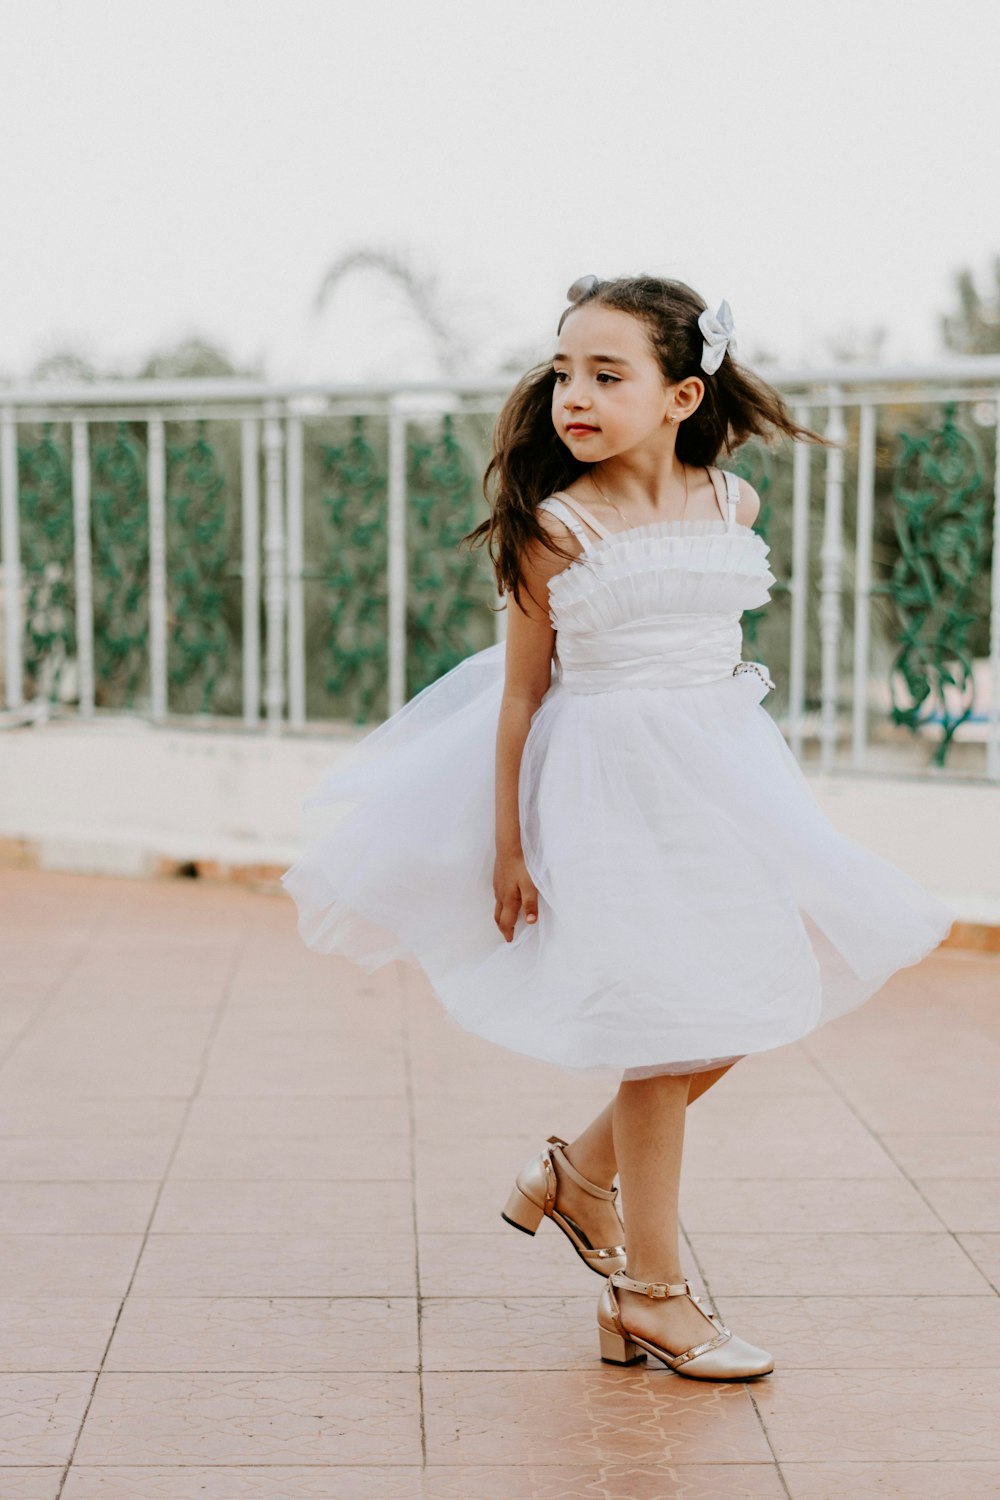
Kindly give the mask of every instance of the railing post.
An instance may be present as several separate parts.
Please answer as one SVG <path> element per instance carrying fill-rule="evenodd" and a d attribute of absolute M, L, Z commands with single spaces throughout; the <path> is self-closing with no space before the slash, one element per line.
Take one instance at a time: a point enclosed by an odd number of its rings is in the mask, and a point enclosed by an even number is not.
<path fill-rule="evenodd" d="M 72 488 L 74 525 L 75 613 L 79 711 L 82 718 L 93 717 L 95 700 L 93 621 L 93 590 L 90 524 L 90 474 L 89 429 L 86 420 L 76 417 L 72 423 Z"/>
<path fill-rule="evenodd" d="M 791 603 L 788 708 L 790 750 L 801 762 L 803 749 L 803 720 L 805 693 L 809 551 L 811 447 L 807 442 L 797 441 L 794 446 L 793 469 L 793 511 L 792 570 L 789 588 Z M 804 428 L 810 425 L 810 408 L 802 404 L 795 409 L 795 421 Z"/>
<path fill-rule="evenodd" d="M 406 416 L 404 410 L 393 400 L 389 410 L 388 497 L 388 711 L 390 716 L 404 705 L 406 693 Z"/>
<path fill-rule="evenodd" d="M 820 612 L 821 652 L 821 684 L 820 763 L 822 771 L 829 771 L 834 766 L 838 731 L 839 685 L 839 654 L 841 615 L 841 575 L 843 556 L 842 525 L 844 471 L 844 455 L 841 446 L 827 449 L 823 540 L 821 550 L 821 589 Z M 835 443 L 842 443 L 846 432 L 841 405 L 842 391 L 833 385 L 829 390 L 829 412 L 825 436 Z"/>
<path fill-rule="evenodd" d="M 1000 389 L 997 389 L 995 410 L 996 432 L 994 478 L 994 504 L 991 585 L 991 624 L 990 635 L 991 691 L 987 737 L 987 776 L 1000 781 Z"/>
<path fill-rule="evenodd" d="M 273 733 L 280 728 L 285 702 L 284 655 L 285 570 L 282 489 L 282 457 L 283 435 L 276 404 L 268 403 L 264 424 L 265 481 L 265 532 L 264 536 L 265 574 L 266 658 L 265 708 L 268 727 Z"/>
<path fill-rule="evenodd" d="M 167 643 L 165 471 L 165 435 L 163 417 L 151 416 L 147 424 L 148 453 L 147 464 L 149 511 L 149 619 L 150 641 L 151 717 L 154 722 L 162 722 L 167 716 Z"/>
<path fill-rule="evenodd" d="M 257 726 L 260 719 L 260 562 L 259 463 L 260 439 L 259 423 L 256 418 L 244 418 L 241 423 L 242 586 L 243 652 L 243 722 L 249 727 Z"/>
<path fill-rule="evenodd" d="M 855 570 L 852 731 L 852 766 L 860 770 L 864 762 L 868 737 L 868 683 L 870 654 L 871 579 L 876 441 L 876 408 L 870 403 L 864 403 L 860 410 Z"/>
<path fill-rule="evenodd" d="M 19 526 L 19 498 L 16 421 L 13 408 L 5 406 L 0 421 L 0 503 L 2 509 L 3 565 L 4 586 L 6 703 L 9 708 L 19 708 L 24 701 L 22 635 L 21 574 Z"/>
<path fill-rule="evenodd" d="M 289 416 L 286 422 L 287 552 L 289 725 L 294 728 L 303 728 L 306 721 L 305 653 L 303 507 L 303 422 L 298 416 Z"/>

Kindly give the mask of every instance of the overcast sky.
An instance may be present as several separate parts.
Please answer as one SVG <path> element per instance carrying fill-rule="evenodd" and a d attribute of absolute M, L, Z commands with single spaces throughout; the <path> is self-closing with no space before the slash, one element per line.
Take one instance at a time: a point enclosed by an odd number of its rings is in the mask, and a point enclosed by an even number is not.
<path fill-rule="evenodd" d="M 844 0 L 822 7 L 799 0 L 491 0 L 0 0 L 1 245 L 0 373 L 19 376 L 52 347 L 71 343 L 101 364 L 137 361 L 148 351 L 198 332 L 277 376 L 414 377 L 434 373 L 433 351 L 392 283 L 367 270 L 343 281 L 317 319 L 309 312 L 324 270 L 353 249 L 388 251 L 436 278 L 441 307 L 481 371 L 508 355 L 547 356 L 570 281 L 588 271 L 604 276 L 643 270 L 688 280 L 713 305 L 728 298 L 742 354 L 765 350 L 789 362 L 823 362 L 835 340 L 884 328 L 883 358 L 929 357 L 940 351 L 937 316 L 952 304 L 952 274 L 967 265 L 984 285 L 993 256 L 1000 255 L 1000 4 L 992 0 Z"/>

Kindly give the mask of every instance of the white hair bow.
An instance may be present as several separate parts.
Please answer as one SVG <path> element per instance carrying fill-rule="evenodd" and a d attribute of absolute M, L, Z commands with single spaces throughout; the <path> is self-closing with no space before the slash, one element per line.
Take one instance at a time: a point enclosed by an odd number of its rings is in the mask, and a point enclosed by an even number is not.
<path fill-rule="evenodd" d="M 713 315 L 707 307 L 699 316 L 698 325 L 704 337 L 701 367 L 706 373 L 714 373 L 720 366 L 728 346 L 731 354 L 735 355 L 736 345 L 732 315 L 728 302 L 722 299 L 717 312 Z"/>

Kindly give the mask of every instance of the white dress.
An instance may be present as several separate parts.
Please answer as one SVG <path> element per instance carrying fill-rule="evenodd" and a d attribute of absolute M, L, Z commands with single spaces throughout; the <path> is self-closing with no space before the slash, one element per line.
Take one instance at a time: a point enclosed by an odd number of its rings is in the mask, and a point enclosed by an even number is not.
<path fill-rule="evenodd" d="M 307 851 L 282 878 L 299 911 L 299 931 L 309 947 L 349 957 L 369 972 L 394 958 L 417 962 L 447 1011 L 462 1027 L 509 1049 L 580 1072 L 632 1076 L 697 1070 L 795 1041 L 868 999 L 898 969 L 916 963 L 946 936 L 957 914 L 893 865 L 838 832 L 826 817 L 762 699 L 773 685 L 761 664 L 742 663 L 741 613 L 767 603 L 774 582 L 763 537 L 736 521 L 737 478 L 711 470 L 723 515 L 716 519 L 654 522 L 611 533 L 591 541 L 569 496 L 541 502 L 569 525 L 585 550 L 549 583 L 550 617 L 557 633 L 551 685 L 532 717 L 519 772 L 519 805 L 524 858 L 539 895 L 537 923 L 519 917 L 509 944 L 494 921 L 496 730 L 504 680 L 505 641 L 469 656 L 366 736 L 313 790 L 304 804 Z"/>

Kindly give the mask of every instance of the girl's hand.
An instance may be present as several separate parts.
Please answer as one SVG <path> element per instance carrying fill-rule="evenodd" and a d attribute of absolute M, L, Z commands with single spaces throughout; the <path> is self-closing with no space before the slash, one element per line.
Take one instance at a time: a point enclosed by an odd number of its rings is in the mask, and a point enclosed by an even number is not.
<path fill-rule="evenodd" d="M 523 857 L 519 855 L 502 856 L 498 854 L 495 861 L 493 882 L 496 899 L 495 920 L 505 940 L 511 943 L 519 911 L 523 911 L 526 921 L 532 924 L 537 923 L 538 900 L 537 890 L 527 870 Z"/>

